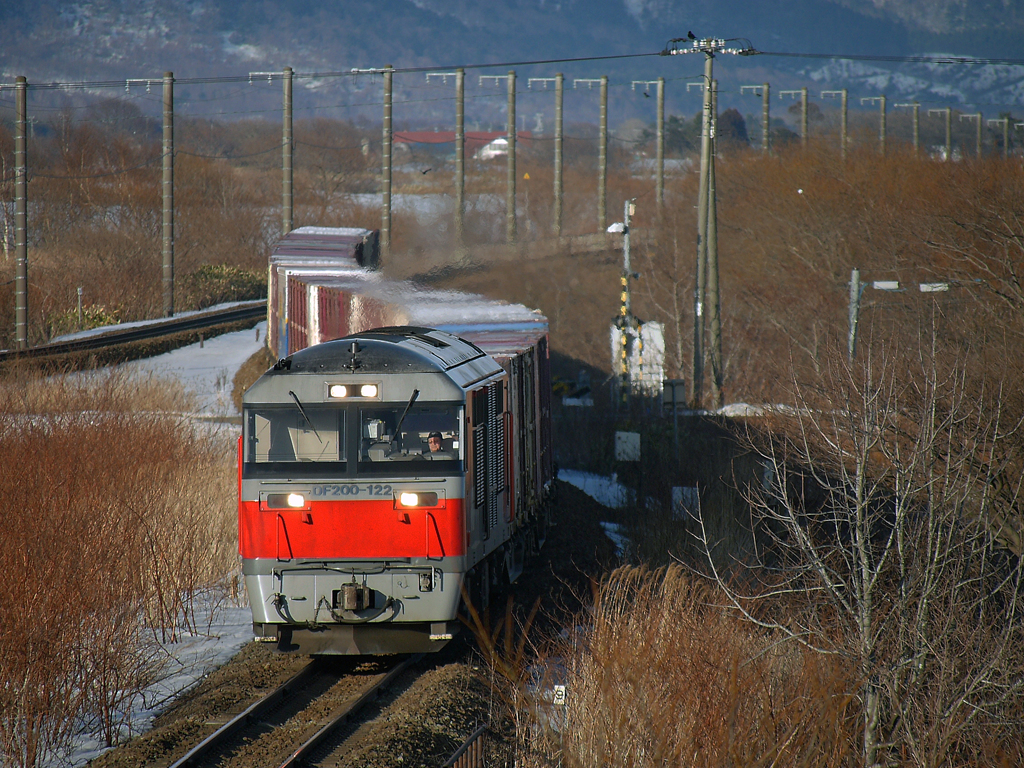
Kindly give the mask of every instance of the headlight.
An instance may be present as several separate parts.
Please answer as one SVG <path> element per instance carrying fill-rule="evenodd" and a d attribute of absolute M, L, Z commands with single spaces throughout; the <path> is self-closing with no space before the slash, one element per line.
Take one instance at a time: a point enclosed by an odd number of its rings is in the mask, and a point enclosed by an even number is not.
<path fill-rule="evenodd" d="M 435 492 L 402 492 L 399 496 L 399 505 L 405 507 L 435 507 L 438 503 L 438 494 Z"/>
<path fill-rule="evenodd" d="M 378 388 L 376 384 L 365 384 L 360 387 L 360 396 L 368 398 L 376 398 L 378 393 Z"/>
<path fill-rule="evenodd" d="M 306 500 L 304 495 L 300 493 L 269 493 L 265 499 L 266 507 L 272 509 L 302 508 L 306 506 Z"/>
<path fill-rule="evenodd" d="M 377 398 L 379 394 L 379 385 L 375 383 L 368 384 L 328 384 L 328 397 L 332 399 L 342 399 L 356 397 L 370 399 Z"/>
<path fill-rule="evenodd" d="M 331 385 L 329 389 L 329 396 L 332 398 L 345 398 L 348 394 L 348 388 L 344 385 Z"/>

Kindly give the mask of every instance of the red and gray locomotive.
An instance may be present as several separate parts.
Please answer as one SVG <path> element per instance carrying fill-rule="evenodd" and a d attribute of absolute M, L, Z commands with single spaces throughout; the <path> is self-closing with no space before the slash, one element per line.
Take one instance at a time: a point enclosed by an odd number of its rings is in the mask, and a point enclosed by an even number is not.
<path fill-rule="evenodd" d="M 280 649 L 316 654 L 382 654 L 439 650 L 454 634 L 464 593 L 479 607 L 486 607 L 491 591 L 516 580 L 543 539 L 553 473 L 550 445 L 550 389 L 546 319 L 523 308 L 464 294 L 424 290 L 353 270 L 347 263 L 338 275 L 320 265 L 314 277 L 298 268 L 286 276 L 291 318 L 301 314 L 307 327 L 277 335 L 277 348 L 285 354 L 244 395 L 239 467 L 239 543 L 256 638 L 276 642 Z M 343 336 L 319 343 L 318 334 L 331 334 L 324 317 L 345 317 Z M 313 344 L 288 351 L 283 340 L 301 338 Z M 399 322 L 381 327 L 359 327 L 383 318 Z M 296 296 L 308 299 L 299 314 L 295 307 Z M 373 312 L 352 311 L 373 304 Z"/>

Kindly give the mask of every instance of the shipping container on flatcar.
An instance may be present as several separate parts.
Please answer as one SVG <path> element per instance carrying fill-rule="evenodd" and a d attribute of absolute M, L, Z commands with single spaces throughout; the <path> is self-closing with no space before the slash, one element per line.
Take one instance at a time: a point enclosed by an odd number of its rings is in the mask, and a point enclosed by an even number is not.
<path fill-rule="evenodd" d="M 289 314 L 294 304 L 288 293 L 288 275 L 317 272 L 326 275 L 350 271 L 370 272 L 379 268 L 379 231 L 353 228 L 301 227 L 286 234 L 275 247 L 270 257 L 268 272 L 268 317 L 267 338 L 271 350 L 287 349 L 289 333 L 297 327 L 303 330 L 305 323 L 294 323 Z M 302 301 L 297 310 L 304 314 L 306 305 Z"/>

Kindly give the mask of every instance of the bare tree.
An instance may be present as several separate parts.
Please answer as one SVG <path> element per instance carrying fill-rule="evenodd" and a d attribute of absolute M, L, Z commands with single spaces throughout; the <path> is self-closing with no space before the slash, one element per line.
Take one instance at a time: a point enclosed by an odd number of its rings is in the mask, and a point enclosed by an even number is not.
<path fill-rule="evenodd" d="M 982 457 L 1003 455 L 1020 422 L 1000 407 L 999 387 L 969 376 L 962 361 L 940 358 L 934 336 L 924 335 L 921 345 L 904 355 L 896 348 L 869 350 L 862 365 L 851 366 L 837 347 L 817 380 L 793 383 L 795 407 L 771 421 L 772 439 L 752 439 L 765 464 L 767 482 L 749 499 L 769 545 L 760 551 L 760 588 L 741 591 L 707 558 L 715 578 L 745 618 L 826 654 L 840 654 L 859 675 L 863 766 L 876 766 L 898 754 L 918 765 L 943 765 L 1008 739 L 1019 720 L 1024 680 L 1024 613 L 1021 606 L 1021 562 L 994 538 L 990 523 L 992 471 Z M 770 612 L 765 606 L 784 600 L 789 610 Z M 703 544 L 709 554 L 714 545 L 705 532 Z"/>

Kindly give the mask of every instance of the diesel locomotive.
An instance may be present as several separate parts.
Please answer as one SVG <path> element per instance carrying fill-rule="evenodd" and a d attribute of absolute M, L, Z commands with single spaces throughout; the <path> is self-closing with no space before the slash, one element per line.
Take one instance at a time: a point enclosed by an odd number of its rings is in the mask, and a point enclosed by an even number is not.
<path fill-rule="evenodd" d="M 544 539 L 554 475 L 550 447 L 550 387 L 546 319 L 525 308 L 466 294 L 428 290 L 382 278 L 345 262 L 335 271 L 321 262 L 314 270 L 276 266 L 284 285 L 272 294 L 270 316 L 279 326 L 270 345 L 282 356 L 245 394 L 239 452 L 239 545 L 256 638 L 275 643 L 280 650 L 314 654 L 381 654 L 437 651 L 457 632 L 464 598 L 485 609 L 494 591 L 516 580 Z M 274 295 L 290 297 L 290 307 L 275 306 Z M 330 238 L 330 230 L 316 230 L 319 242 Z M 334 339 L 325 317 L 334 317 Z"/>

